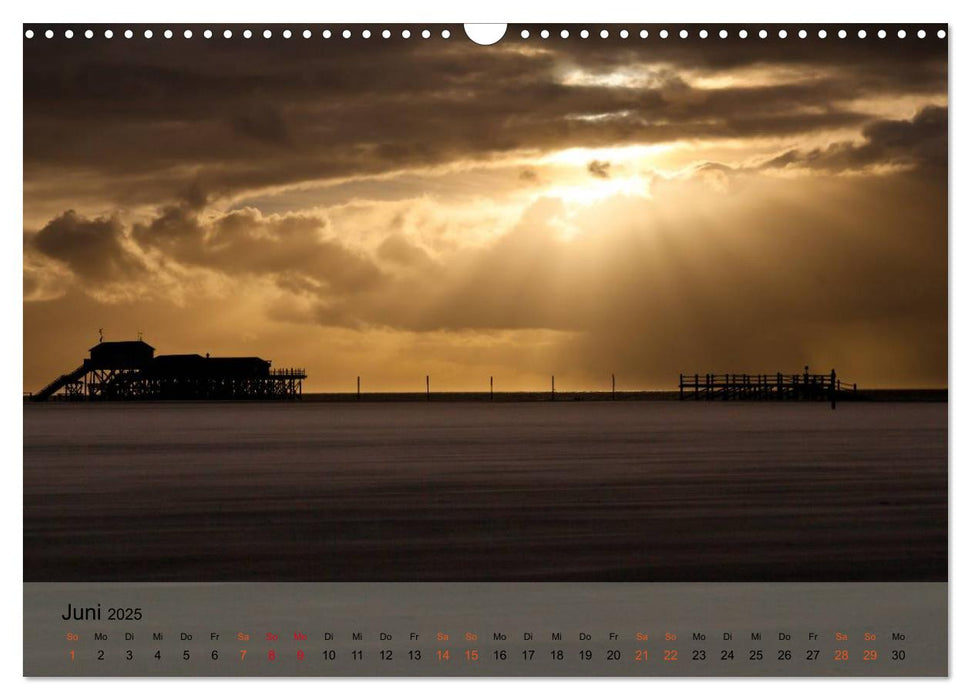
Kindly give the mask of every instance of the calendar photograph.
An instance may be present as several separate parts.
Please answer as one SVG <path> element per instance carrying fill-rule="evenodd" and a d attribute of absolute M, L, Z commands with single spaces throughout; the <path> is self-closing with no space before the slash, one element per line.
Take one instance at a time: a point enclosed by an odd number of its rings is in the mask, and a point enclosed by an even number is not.
<path fill-rule="evenodd" d="M 488 45 L 471 40 L 462 25 L 23 25 L 23 560 L 26 591 L 105 591 L 138 584 L 160 596 L 177 583 L 213 592 L 212 606 L 238 600 L 225 584 L 350 584 L 431 595 L 436 584 L 575 584 L 568 607 L 579 610 L 607 585 L 722 585 L 774 595 L 774 584 L 943 585 L 948 581 L 948 43 L 946 25 L 513 25 Z M 86 620 L 109 609 L 111 595 L 56 596 L 58 620 Z M 886 605 L 913 613 L 907 595 Z"/>
<path fill-rule="evenodd" d="M 293 38 L 30 40 L 24 73 L 25 575 L 29 580 L 945 580 L 947 543 L 947 44 L 937 40 L 846 40 L 826 45 L 744 39 L 642 42 L 638 36 L 565 40 L 512 36 L 489 48 L 464 39 Z"/>

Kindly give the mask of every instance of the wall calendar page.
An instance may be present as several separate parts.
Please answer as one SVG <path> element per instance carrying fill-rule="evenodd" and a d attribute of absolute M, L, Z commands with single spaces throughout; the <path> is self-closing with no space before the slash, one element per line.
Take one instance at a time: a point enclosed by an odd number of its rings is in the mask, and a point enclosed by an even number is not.
<path fill-rule="evenodd" d="M 948 25 L 944 24 L 295 24 L 23 24 L 23 675 L 30 677 L 944 677 L 948 676 Z"/>

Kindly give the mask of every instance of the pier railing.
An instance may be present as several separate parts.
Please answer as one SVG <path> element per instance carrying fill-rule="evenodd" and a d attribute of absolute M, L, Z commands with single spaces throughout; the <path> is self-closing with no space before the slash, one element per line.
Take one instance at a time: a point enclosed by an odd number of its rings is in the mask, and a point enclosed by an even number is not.
<path fill-rule="evenodd" d="M 269 372 L 271 377 L 295 379 L 307 379 L 307 374 L 305 368 L 282 368 L 278 369 L 274 369 Z"/>
<path fill-rule="evenodd" d="M 725 373 L 679 374 L 679 398 L 699 400 L 826 400 L 833 402 L 838 398 L 847 398 L 847 394 L 856 393 L 857 384 L 845 382 L 837 377 L 834 369 L 826 375 L 807 372 L 788 374 L 779 372 L 771 374 Z"/>

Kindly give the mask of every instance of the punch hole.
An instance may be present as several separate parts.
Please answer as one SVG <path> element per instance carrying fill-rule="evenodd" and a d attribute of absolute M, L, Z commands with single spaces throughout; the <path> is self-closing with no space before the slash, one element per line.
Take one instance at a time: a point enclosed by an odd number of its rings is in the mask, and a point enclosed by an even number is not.
<path fill-rule="evenodd" d="M 501 40 L 505 34 L 507 28 L 506 24 L 469 23 L 464 25 L 464 30 L 468 38 L 475 43 L 479 45 L 486 46 L 494 44 Z"/>

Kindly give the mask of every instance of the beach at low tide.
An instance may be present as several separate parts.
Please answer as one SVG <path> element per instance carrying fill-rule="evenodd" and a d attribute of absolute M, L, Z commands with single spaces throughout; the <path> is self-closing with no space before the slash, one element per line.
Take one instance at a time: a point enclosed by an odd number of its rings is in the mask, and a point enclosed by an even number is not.
<path fill-rule="evenodd" d="M 834 411 L 823 403 L 617 402 L 306 402 L 285 403 L 129 403 L 24 405 L 24 560 L 26 581 L 943 581 L 947 579 L 947 403 L 847 402 Z"/>

